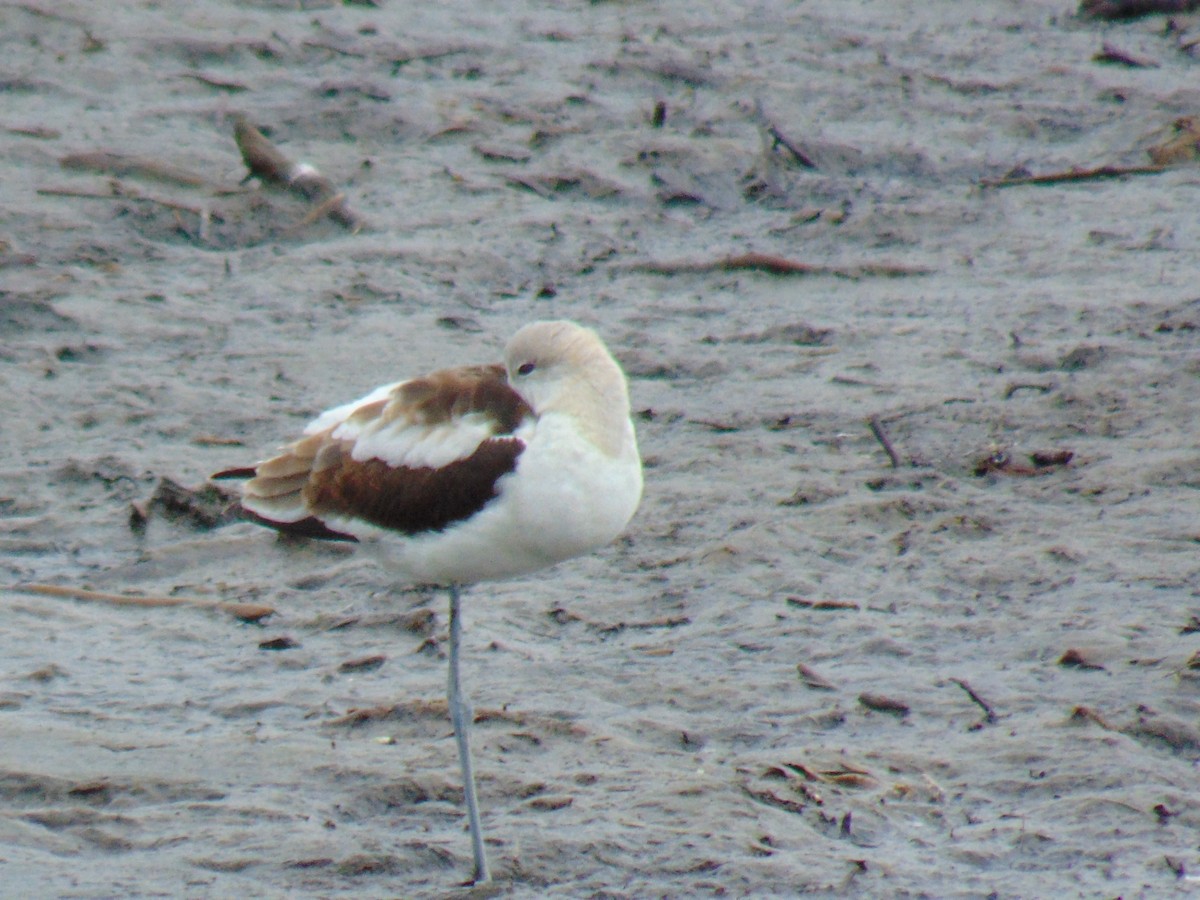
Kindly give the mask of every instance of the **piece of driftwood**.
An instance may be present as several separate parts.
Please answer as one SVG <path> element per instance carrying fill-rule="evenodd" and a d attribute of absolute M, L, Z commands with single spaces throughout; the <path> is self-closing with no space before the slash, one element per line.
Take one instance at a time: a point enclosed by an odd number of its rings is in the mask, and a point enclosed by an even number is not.
<path fill-rule="evenodd" d="M 218 601 L 198 598 L 132 595 L 95 591 L 67 586 L 41 583 L 23 583 L 4 587 L 7 591 L 86 601 L 102 602 L 112 605 L 151 608 L 186 606 L 195 608 L 218 610 L 248 622 L 255 622 L 274 614 L 274 608 L 262 604 Z"/>
<path fill-rule="evenodd" d="M 779 148 L 783 149 L 797 165 L 815 171 L 818 167 L 816 161 L 794 140 L 785 134 L 777 124 L 767 114 L 760 98 L 754 101 L 754 113 L 763 141 L 764 149 L 769 153 Z"/>
<path fill-rule="evenodd" d="M 899 456 L 887 435 L 884 431 L 878 416 L 872 416 L 868 421 L 868 425 L 873 435 L 880 444 L 889 458 L 892 468 L 899 468 L 901 464 L 901 460 Z"/>
<path fill-rule="evenodd" d="M 207 179 L 197 173 L 156 159 L 104 151 L 91 151 L 66 155 L 58 161 L 63 169 L 93 172 L 121 177 L 129 177 L 189 187 L 203 187 L 208 185 Z"/>
<path fill-rule="evenodd" d="M 1068 449 L 1037 450 L 1029 455 L 1036 468 L 1044 468 L 1069 465 L 1074 458 L 1074 452 Z"/>
<path fill-rule="evenodd" d="M 865 692 L 859 695 L 858 702 L 866 708 L 875 711 L 903 717 L 909 716 L 910 707 L 904 702 L 895 698 L 880 694 Z"/>
<path fill-rule="evenodd" d="M 1155 14 L 1175 14 L 1193 11 L 1200 8 L 1200 0 L 1081 0 L 1079 7 L 1079 14 L 1084 17 L 1112 20 L 1137 18 Z"/>
<path fill-rule="evenodd" d="M 831 600 L 812 600 L 796 597 L 788 597 L 785 602 L 790 606 L 817 611 L 857 611 L 862 608 L 859 604 L 853 601 Z"/>
<path fill-rule="evenodd" d="M 1103 671 L 1105 667 L 1093 659 L 1085 652 L 1077 648 L 1068 648 L 1058 660 L 1058 665 L 1069 668 L 1075 668 L 1087 670 Z"/>
<path fill-rule="evenodd" d="M 4 129 L 7 133 L 21 136 L 34 138 L 42 140 L 56 140 L 62 136 L 59 130 L 43 126 L 29 125 L 31 126 L 16 126 L 8 127 Z"/>
<path fill-rule="evenodd" d="M 637 263 L 633 268 L 638 271 L 667 275 L 728 271 L 759 271 L 782 276 L 809 275 L 830 275 L 841 278 L 854 279 L 871 276 L 884 277 L 900 277 L 929 274 L 929 269 L 884 263 L 870 263 L 853 266 L 831 266 L 803 262 L 760 252 L 747 252 L 705 261 L 685 260 Z"/>
<path fill-rule="evenodd" d="M 182 72 L 178 77 L 190 79 L 198 82 L 214 89 L 230 93 L 238 93 L 250 90 L 247 86 L 238 82 L 228 81 L 215 78 L 199 72 Z"/>
<path fill-rule="evenodd" d="M 993 707 L 976 692 L 965 680 L 951 677 L 950 681 L 964 690 L 973 702 L 983 710 L 984 716 L 980 722 L 973 725 L 971 730 L 977 730 L 987 724 L 992 724 L 999 720 Z"/>
<path fill-rule="evenodd" d="M 113 201 L 130 201 L 148 203 L 165 207 L 177 212 L 187 212 L 202 218 L 206 213 L 202 208 L 196 207 L 138 193 L 128 189 L 117 190 L 107 194 L 97 192 L 48 187 L 36 189 L 36 194 L 44 196 L 52 196 Z"/>
<path fill-rule="evenodd" d="M 783 147 L 801 167 L 814 170 L 818 168 L 816 162 L 806 153 L 801 149 L 799 145 L 788 137 L 773 123 L 767 123 L 766 128 L 767 134 L 772 138 L 774 145 Z"/>
<path fill-rule="evenodd" d="M 1030 390 L 1039 392 L 1044 394 L 1055 390 L 1054 386 L 1049 384 L 1016 382 L 1008 384 L 1003 394 L 1004 400 L 1009 400 L 1017 393 L 1024 390 Z"/>
<path fill-rule="evenodd" d="M 1120 49 L 1109 43 L 1104 43 L 1100 52 L 1093 55 L 1093 61 L 1109 64 L 1122 65 L 1132 68 L 1158 68 L 1159 64 L 1153 61 L 1136 57 Z"/>
<path fill-rule="evenodd" d="M 999 178 L 981 180 L 980 185 L 984 187 L 1004 187 L 1035 184 L 1043 185 L 1118 178 L 1127 176 L 1159 174 L 1177 165 L 1200 160 L 1200 117 L 1184 116 L 1174 120 L 1171 125 L 1171 135 L 1167 140 L 1147 148 L 1146 152 L 1151 161 L 1149 165 L 1118 166 L 1108 165 L 1091 168 L 1073 167 L 1067 170 L 1041 174 L 1031 174 L 1025 171 L 1016 171 Z M 1112 50 L 1106 43 L 1105 51 Z"/>
<path fill-rule="evenodd" d="M 797 671 L 801 681 L 806 687 L 813 690 L 832 691 L 836 690 L 834 685 L 810 667 L 803 663 L 797 663 Z"/>
<path fill-rule="evenodd" d="M 1147 153 L 1153 164 L 1163 166 L 1194 161 L 1200 157 L 1200 118 L 1193 116 L 1183 116 L 1172 122 L 1172 136 L 1165 141 L 1148 148 Z"/>
<path fill-rule="evenodd" d="M 280 151 L 242 115 L 235 119 L 235 139 L 245 163 L 251 174 L 265 183 L 287 189 L 313 204 L 318 218 L 324 215 L 355 233 L 364 227 L 364 221 L 347 206 L 344 195 L 337 190 L 331 182 L 311 165 L 293 162 Z"/>
<path fill-rule="evenodd" d="M 1167 166 L 1159 165 L 1131 166 L 1106 166 L 1092 168 L 1072 168 L 1068 170 L 1037 175 L 1010 175 L 995 179 L 982 179 L 980 185 L 984 187 L 1006 187 L 1020 185 L 1044 185 L 1107 179 L 1135 175 L 1159 174 L 1167 170 Z"/>

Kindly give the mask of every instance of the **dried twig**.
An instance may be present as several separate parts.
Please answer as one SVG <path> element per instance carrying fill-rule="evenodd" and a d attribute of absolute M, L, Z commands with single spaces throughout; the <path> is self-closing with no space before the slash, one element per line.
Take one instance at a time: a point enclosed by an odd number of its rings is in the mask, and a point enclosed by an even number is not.
<path fill-rule="evenodd" d="M 264 182 L 286 188 L 315 204 L 324 214 L 355 233 L 364 227 L 364 221 L 346 205 L 344 196 L 339 193 L 331 182 L 310 165 L 292 162 L 243 116 L 235 118 L 235 138 L 244 160 L 252 175 L 259 177 Z"/>
<path fill-rule="evenodd" d="M 831 691 L 836 690 L 835 686 L 804 663 L 797 663 L 797 669 L 801 682 L 810 689 L 815 690 Z"/>
<path fill-rule="evenodd" d="M 1079 10 L 1081 16 L 1102 19 L 1128 19 L 1163 13 L 1179 13 L 1192 11 L 1200 7 L 1198 0 L 1081 0 Z"/>
<path fill-rule="evenodd" d="M 1200 153 L 1200 119 L 1194 116 L 1184 116 L 1176 119 L 1171 126 L 1172 136 L 1164 142 L 1147 148 L 1147 154 L 1154 165 L 1167 166 L 1195 161 Z"/>
<path fill-rule="evenodd" d="M 784 135 L 774 123 L 768 123 L 765 129 L 776 145 L 781 146 L 803 167 L 815 170 L 818 168 L 816 162 L 798 146 Z"/>
<path fill-rule="evenodd" d="M 728 257 L 718 262 L 719 269 L 728 271 L 739 270 L 757 270 L 779 275 L 810 274 L 822 271 L 825 267 L 791 260 L 773 255 L 755 252 L 749 252 Z"/>
<path fill-rule="evenodd" d="M 1068 449 L 1053 449 L 1049 450 L 1036 451 L 1030 454 L 1030 458 L 1036 467 L 1044 468 L 1069 465 L 1074 458 L 1074 452 Z"/>
<path fill-rule="evenodd" d="M 628 630 L 645 630 L 668 629 L 687 625 L 691 623 L 691 618 L 684 616 L 666 616 L 655 619 L 635 622 L 621 622 L 605 625 L 589 623 L 590 627 L 594 628 L 602 635 L 616 634 Z"/>
<path fill-rule="evenodd" d="M 366 54 L 362 52 L 348 49 L 325 42 L 307 41 L 302 42 L 301 46 L 307 49 L 314 49 L 325 50 L 338 55 L 354 58 L 365 58 Z"/>
<path fill-rule="evenodd" d="M 1004 187 L 1020 185 L 1044 185 L 1116 178 L 1132 175 L 1158 174 L 1170 169 L 1173 164 L 1195 160 L 1200 153 L 1200 119 L 1191 116 L 1177 118 L 1172 124 L 1173 136 L 1162 144 L 1148 148 L 1147 153 L 1151 161 L 1151 165 L 1135 166 L 1117 166 L 1107 165 L 1094 168 L 1073 167 L 1067 170 L 1036 175 L 1011 173 L 1000 178 L 980 180 L 983 187 Z M 1150 62 L 1136 60 L 1105 44 L 1103 52 L 1093 58 L 1100 60 L 1121 62 L 1128 65 L 1153 66 Z"/>
<path fill-rule="evenodd" d="M 1069 721 L 1078 723 L 1091 722 L 1107 730 L 1114 731 L 1121 730 L 1106 720 L 1097 712 L 1089 707 L 1080 705 L 1075 707 L 1072 711 Z"/>
<path fill-rule="evenodd" d="M 869 428 L 874 436 L 881 445 L 888 457 L 893 468 L 899 468 L 901 464 L 901 460 L 888 437 L 884 431 L 878 416 L 872 416 L 868 421 Z"/>
<path fill-rule="evenodd" d="M 46 140 L 53 140 L 61 137 L 61 132 L 56 129 L 43 126 L 16 126 L 5 128 L 6 133 Z"/>
<path fill-rule="evenodd" d="M 605 623 L 588 619 L 561 606 L 556 606 L 549 611 L 549 615 L 558 625 L 565 625 L 575 622 L 582 622 L 586 627 L 604 635 L 614 634 L 629 630 L 646 630 L 667 629 L 684 626 L 691 623 L 691 618 L 684 616 L 666 616 L 645 621 Z"/>
<path fill-rule="evenodd" d="M 260 604 L 217 601 L 195 598 L 130 595 L 95 591 L 67 586 L 39 583 L 24 583 L 5 587 L 4 590 L 38 595 L 108 603 L 114 605 L 150 608 L 186 606 L 197 608 L 219 610 L 247 622 L 256 622 L 275 613 L 273 608 Z"/>
<path fill-rule="evenodd" d="M 748 796 L 757 801 L 766 805 L 789 812 L 799 814 L 804 812 L 806 805 L 800 801 L 785 797 L 781 797 L 768 789 L 754 788 L 743 784 L 743 789 Z"/>
<path fill-rule="evenodd" d="M 950 680 L 964 690 L 973 702 L 981 708 L 984 712 L 984 717 L 982 722 L 978 725 L 995 723 L 998 719 L 993 707 L 976 693 L 973 689 L 964 679 L 952 678 Z"/>
<path fill-rule="evenodd" d="M 1158 68 L 1159 64 L 1153 61 L 1135 57 L 1108 43 L 1103 43 L 1101 51 L 1093 55 L 1093 61 L 1127 66 L 1133 68 Z"/>
<path fill-rule="evenodd" d="M 910 712 L 910 707 L 902 701 L 885 695 L 865 692 L 859 695 L 858 702 L 868 709 L 901 717 L 906 717 Z"/>
<path fill-rule="evenodd" d="M 1009 384 L 1002 395 L 1005 400 L 1011 399 L 1018 392 L 1024 390 L 1032 390 L 1047 394 L 1055 389 L 1053 385 L 1034 383 L 1015 382 Z"/>
<path fill-rule="evenodd" d="M 984 187 L 1006 187 L 1020 185 L 1042 185 L 1106 179 L 1134 175 L 1158 174 L 1167 171 L 1168 167 L 1159 165 L 1145 166 L 1105 166 L 1089 169 L 1073 168 L 1069 170 L 1039 175 L 1025 175 L 1007 176 L 997 179 L 983 179 L 979 184 Z"/>
<path fill-rule="evenodd" d="M 1076 668 L 1084 670 L 1103 671 L 1105 667 L 1091 658 L 1089 654 L 1077 648 L 1068 648 L 1058 660 L 1058 665 L 1068 668 Z"/>
<path fill-rule="evenodd" d="M 61 168 L 71 170 L 88 171 L 118 176 L 144 179 L 191 187 L 203 187 L 208 185 L 207 179 L 189 170 L 153 159 L 103 151 L 68 154 L 59 160 Z"/>
<path fill-rule="evenodd" d="M 775 122 L 770 119 L 766 113 L 762 101 L 759 99 L 754 101 L 754 112 L 763 140 L 764 148 L 768 153 L 777 147 L 781 147 L 789 153 L 797 164 L 805 168 L 816 170 L 818 167 L 816 163 L 800 146 L 785 135 Z"/>
<path fill-rule="evenodd" d="M 745 270 L 766 272 L 770 274 L 785 276 L 796 275 L 831 275 L 837 277 L 852 279 L 869 276 L 894 277 L 929 274 L 930 270 L 893 264 L 868 264 L 846 267 L 838 267 L 807 263 L 758 252 L 748 252 L 708 261 L 690 261 L 686 260 L 641 263 L 634 266 L 634 270 L 666 275 Z"/>
<path fill-rule="evenodd" d="M 212 88 L 230 93 L 238 93 L 250 90 L 247 86 L 237 82 L 220 80 L 204 74 L 196 72 L 182 72 L 178 77 L 191 79 Z"/>
<path fill-rule="evenodd" d="M 60 188 L 39 188 L 35 193 L 45 196 L 52 196 L 113 201 L 131 201 L 151 203 L 176 211 L 190 213 L 199 217 L 203 217 L 205 211 L 199 208 L 129 191 L 122 191 L 106 194 L 102 193 Z"/>
<path fill-rule="evenodd" d="M 827 600 L 809 600 L 798 597 L 787 597 L 785 603 L 790 606 L 817 611 L 857 611 L 862 608 L 859 604 L 853 601 Z"/>
<path fill-rule="evenodd" d="M 338 193 L 314 205 L 299 222 L 287 229 L 288 232 L 297 232 L 327 215 L 333 215 L 335 209 L 345 202 L 345 193 Z"/>

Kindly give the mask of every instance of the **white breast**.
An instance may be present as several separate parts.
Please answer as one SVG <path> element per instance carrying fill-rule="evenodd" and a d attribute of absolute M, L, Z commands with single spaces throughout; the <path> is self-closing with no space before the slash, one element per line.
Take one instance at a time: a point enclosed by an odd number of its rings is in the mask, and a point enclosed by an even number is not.
<path fill-rule="evenodd" d="M 638 507 L 642 490 L 642 472 L 631 425 L 623 454 L 613 458 L 582 437 L 569 416 L 550 414 L 516 433 L 528 443 L 514 472 L 499 480 L 499 496 L 479 513 L 440 532 L 403 538 L 383 529 L 356 530 L 366 545 L 383 555 L 382 563 L 405 572 L 418 581 L 432 584 L 465 583 L 506 578 L 529 573 L 607 545 L 620 534 Z"/>

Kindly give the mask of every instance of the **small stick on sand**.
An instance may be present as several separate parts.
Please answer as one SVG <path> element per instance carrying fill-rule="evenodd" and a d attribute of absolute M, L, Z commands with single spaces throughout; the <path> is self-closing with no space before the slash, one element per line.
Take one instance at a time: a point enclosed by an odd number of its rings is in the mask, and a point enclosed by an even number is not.
<path fill-rule="evenodd" d="M 818 168 L 817 163 L 793 141 L 786 136 L 777 125 L 766 113 L 761 99 L 756 99 L 754 103 L 754 112 L 766 143 L 766 138 L 770 139 L 769 150 L 773 150 L 777 147 L 781 147 L 788 152 L 796 163 L 802 167 L 814 170 Z"/>
<path fill-rule="evenodd" d="M 1032 390 L 1044 393 L 1048 393 L 1054 390 L 1054 385 L 1033 383 L 1015 382 L 1008 385 L 1003 394 L 1003 398 L 1007 400 L 1011 399 L 1018 392 L 1024 390 Z"/>
<path fill-rule="evenodd" d="M 810 274 L 822 271 L 824 267 L 757 252 L 751 252 L 723 258 L 716 263 L 717 268 L 728 271 L 739 270 L 757 270 L 779 275 L 802 274 Z"/>
<path fill-rule="evenodd" d="M 1102 50 L 1091 57 L 1093 61 L 1105 63 L 1118 64 L 1133 68 L 1158 68 L 1159 64 L 1152 61 L 1135 57 L 1106 42 L 1102 46 Z"/>
<path fill-rule="evenodd" d="M 956 678 L 951 678 L 950 680 L 964 690 L 973 702 L 977 704 L 984 712 L 984 718 L 980 724 L 994 724 L 998 719 L 993 707 L 978 695 L 968 683 L 964 680 Z"/>
<path fill-rule="evenodd" d="M 198 72 L 182 72 L 178 77 L 191 79 L 212 88 L 231 93 L 238 93 L 250 90 L 247 86 L 237 82 L 227 81 L 214 78 Z"/>
<path fill-rule="evenodd" d="M 801 166 L 814 170 L 818 168 L 816 162 L 780 131 L 777 126 L 772 123 L 766 126 L 767 132 L 776 144 L 785 148 Z"/>
<path fill-rule="evenodd" d="M 1007 176 L 997 179 L 984 179 L 979 183 L 983 187 L 994 187 L 999 188 L 1020 185 L 1043 185 L 1107 179 L 1130 175 L 1159 174 L 1169 169 L 1161 165 L 1147 165 L 1145 166 L 1105 166 L 1089 169 L 1073 168 L 1069 170 L 1039 175 L 1017 176 Z"/>
<path fill-rule="evenodd" d="M 44 196 L 52 196 L 113 201 L 127 201 L 151 203 L 179 212 L 186 212 L 202 218 L 205 214 L 203 209 L 162 199 L 144 195 L 134 192 L 117 192 L 108 194 L 62 188 L 38 188 L 36 194 Z"/>
<path fill-rule="evenodd" d="M 288 232 L 297 232 L 327 215 L 333 215 L 336 208 L 345 202 L 345 193 L 338 193 L 314 205 L 299 222 L 287 229 Z"/>
<path fill-rule="evenodd" d="M 920 268 L 884 263 L 878 264 L 868 263 L 857 266 L 837 267 L 802 262 L 760 252 L 746 252 L 709 261 L 690 261 L 686 260 L 638 263 L 633 268 L 638 271 L 666 275 L 745 270 L 760 271 L 779 276 L 802 275 L 830 275 L 841 278 L 854 279 L 866 276 L 896 277 L 928 274 L 929 270 Z"/>
<path fill-rule="evenodd" d="M 149 180 L 188 187 L 205 187 L 208 183 L 206 179 L 197 173 L 153 159 L 103 151 L 96 151 L 71 154 L 60 158 L 59 165 L 66 170 L 84 171 Z"/>
<path fill-rule="evenodd" d="M 651 118 L 651 125 L 655 128 L 662 128 L 665 124 L 667 113 L 667 107 L 665 101 L 661 100 L 655 102 Z"/>
<path fill-rule="evenodd" d="M 348 208 L 343 195 L 338 192 L 331 182 L 310 165 L 292 162 L 243 116 L 235 118 L 235 139 L 250 173 L 266 183 L 284 187 L 316 205 L 317 209 L 355 234 L 365 226 L 362 219 Z"/>
<path fill-rule="evenodd" d="M 247 622 L 256 622 L 275 613 L 273 608 L 260 604 L 217 601 L 193 598 L 129 595 L 95 591 L 67 586 L 39 583 L 25 583 L 3 587 L 9 591 L 80 600 L 102 602 L 120 606 L 136 606 L 146 608 L 185 606 L 203 609 L 215 609 Z"/>
<path fill-rule="evenodd" d="M 869 428 L 874 436 L 881 445 L 888 457 L 890 461 L 892 468 L 899 468 L 901 464 L 900 458 L 882 427 L 881 423 L 878 416 L 872 416 L 868 421 Z"/>
<path fill-rule="evenodd" d="M 5 129 L 6 133 L 45 140 L 55 140 L 61 137 L 61 132 L 55 129 L 43 126 L 23 126 L 9 127 Z"/>
<path fill-rule="evenodd" d="M 1081 0 L 1079 7 L 1079 16 L 1112 20 L 1137 18 L 1155 14 L 1172 14 L 1193 11 L 1200 5 L 1196 0 Z"/>
<path fill-rule="evenodd" d="M 910 707 L 902 701 L 885 695 L 865 692 L 859 695 L 858 702 L 866 708 L 875 711 L 907 718 L 910 712 Z"/>

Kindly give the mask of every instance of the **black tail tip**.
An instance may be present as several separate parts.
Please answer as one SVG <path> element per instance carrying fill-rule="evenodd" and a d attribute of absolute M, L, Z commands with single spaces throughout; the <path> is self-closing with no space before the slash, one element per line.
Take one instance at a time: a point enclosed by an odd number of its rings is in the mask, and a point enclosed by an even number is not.
<path fill-rule="evenodd" d="M 215 473 L 209 476 L 210 480 L 222 480 L 247 479 L 255 477 L 257 473 L 257 466 L 232 468 Z"/>

